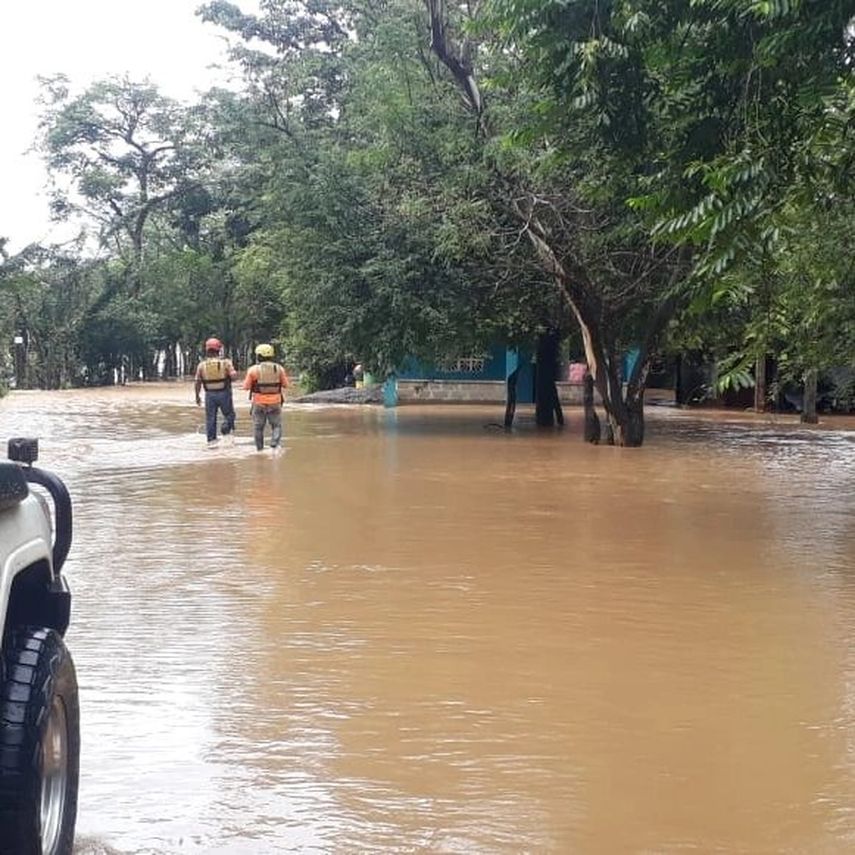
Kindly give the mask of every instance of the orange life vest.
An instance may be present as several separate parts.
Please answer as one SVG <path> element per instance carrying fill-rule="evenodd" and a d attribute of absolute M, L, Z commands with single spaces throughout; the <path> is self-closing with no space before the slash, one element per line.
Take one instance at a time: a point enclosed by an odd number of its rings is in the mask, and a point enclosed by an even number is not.
<path fill-rule="evenodd" d="M 253 394 L 257 393 L 264 394 L 281 394 L 282 387 L 281 376 L 282 369 L 277 363 L 271 362 L 261 362 L 256 365 L 257 373 L 254 377 L 251 390 Z"/>

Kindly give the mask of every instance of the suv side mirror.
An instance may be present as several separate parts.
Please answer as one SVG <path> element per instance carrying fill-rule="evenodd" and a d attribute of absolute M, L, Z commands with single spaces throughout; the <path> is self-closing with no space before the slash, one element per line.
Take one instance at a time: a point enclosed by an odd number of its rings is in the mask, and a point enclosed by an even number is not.
<path fill-rule="evenodd" d="M 18 437 L 8 439 L 7 454 L 9 459 L 15 462 L 31 465 L 38 459 L 38 438 L 33 438 Z"/>

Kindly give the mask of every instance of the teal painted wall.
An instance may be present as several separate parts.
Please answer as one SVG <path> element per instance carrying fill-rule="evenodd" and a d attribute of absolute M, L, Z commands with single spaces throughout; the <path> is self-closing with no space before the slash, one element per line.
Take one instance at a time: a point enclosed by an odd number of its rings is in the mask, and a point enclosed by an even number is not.
<path fill-rule="evenodd" d="M 486 356 L 483 368 L 480 372 L 448 371 L 409 358 L 396 376 L 403 380 L 445 380 L 454 381 L 477 380 L 506 381 L 511 372 L 520 364 L 520 370 L 517 382 L 517 401 L 522 404 L 534 402 L 534 367 L 529 352 L 498 346 L 490 347 Z"/>

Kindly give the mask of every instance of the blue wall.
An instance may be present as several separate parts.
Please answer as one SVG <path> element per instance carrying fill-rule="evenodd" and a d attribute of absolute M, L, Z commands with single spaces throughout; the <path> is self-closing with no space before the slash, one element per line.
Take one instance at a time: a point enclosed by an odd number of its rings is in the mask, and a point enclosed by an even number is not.
<path fill-rule="evenodd" d="M 484 369 L 480 372 L 462 372 L 444 371 L 434 366 L 422 363 L 414 359 L 408 359 L 397 375 L 399 379 L 412 380 L 499 380 L 504 381 L 506 377 L 506 349 L 502 347 L 491 347 L 485 359 Z"/>
<path fill-rule="evenodd" d="M 522 363 L 517 383 L 517 403 L 532 403 L 534 399 L 533 394 L 534 367 L 527 352 L 493 345 L 487 353 L 483 368 L 480 372 L 454 371 L 444 371 L 437 367 L 422 363 L 414 359 L 408 359 L 397 374 L 398 379 L 409 380 L 425 380 L 452 381 L 483 380 L 504 382 L 520 361 Z"/>
<path fill-rule="evenodd" d="M 414 359 L 408 359 L 396 376 L 400 379 L 411 380 L 465 381 L 470 380 L 506 381 L 508 376 L 520 365 L 520 369 L 517 382 L 517 403 L 534 403 L 534 366 L 530 352 L 498 346 L 492 346 L 487 353 L 483 368 L 480 372 L 470 372 L 444 371 L 437 367 L 422 363 Z M 639 348 L 631 348 L 624 354 L 621 364 L 624 382 L 629 378 L 640 354 Z"/>

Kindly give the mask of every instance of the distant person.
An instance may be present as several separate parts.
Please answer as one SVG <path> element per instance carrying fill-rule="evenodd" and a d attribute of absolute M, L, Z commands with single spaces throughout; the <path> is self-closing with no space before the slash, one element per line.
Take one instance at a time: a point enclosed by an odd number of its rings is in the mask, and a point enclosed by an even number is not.
<path fill-rule="evenodd" d="M 198 365 L 195 377 L 195 397 L 197 406 L 201 406 L 201 388 L 205 387 L 206 430 L 209 446 L 217 441 L 217 432 L 218 410 L 223 414 L 222 435 L 226 436 L 233 433 L 235 426 L 235 414 L 232 391 L 232 382 L 237 374 L 231 360 L 223 357 L 223 345 L 219 339 L 212 337 L 205 341 L 205 359 Z"/>
<path fill-rule="evenodd" d="M 364 382 L 364 369 L 361 363 L 355 365 L 353 372 L 354 382 L 355 388 L 359 389 L 363 388 Z"/>
<path fill-rule="evenodd" d="M 273 360 L 275 350 L 271 344 L 259 344 L 255 350 L 257 361 L 247 372 L 243 385 L 251 394 L 251 411 L 256 449 L 260 452 L 264 446 L 264 433 L 267 422 L 271 427 L 271 438 L 270 447 L 276 449 L 280 446 L 282 433 L 282 416 L 281 409 L 284 402 L 284 389 L 288 387 L 289 381 L 284 368 Z"/>

